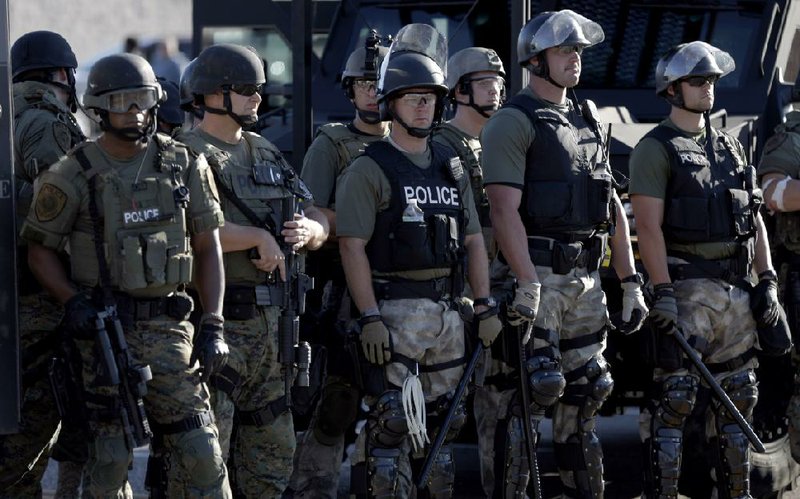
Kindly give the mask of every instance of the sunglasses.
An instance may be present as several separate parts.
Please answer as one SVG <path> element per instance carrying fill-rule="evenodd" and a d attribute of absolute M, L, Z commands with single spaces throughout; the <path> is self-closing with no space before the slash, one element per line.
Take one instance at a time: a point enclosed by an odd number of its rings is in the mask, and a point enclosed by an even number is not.
<path fill-rule="evenodd" d="M 557 53 L 561 55 L 569 55 L 573 53 L 578 53 L 576 54 L 581 55 L 584 49 L 584 47 L 580 45 L 562 45 L 555 47 Z"/>
<path fill-rule="evenodd" d="M 705 76 L 691 76 L 680 80 L 687 83 L 693 87 L 701 87 L 708 83 L 713 85 L 720 79 L 720 75 L 709 75 Z"/>
<path fill-rule="evenodd" d="M 402 102 L 407 105 L 411 107 L 421 107 L 419 106 L 429 107 L 434 105 L 436 101 L 436 95 L 433 93 L 406 93 L 399 97 Z"/>
<path fill-rule="evenodd" d="M 368 92 L 376 91 L 376 80 L 370 80 L 362 79 L 360 80 L 353 80 L 353 86 L 354 88 L 361 91 L 365 93 L 370 93 Z"/>
<path fill-rule="evenodd" d="M 261 93 L 263 89 L 263 84 L 235 84 L 230 86 L 230 90 L 233 92 L 243 96 L 248 97 L 252 96 L 257 93 Z"/>

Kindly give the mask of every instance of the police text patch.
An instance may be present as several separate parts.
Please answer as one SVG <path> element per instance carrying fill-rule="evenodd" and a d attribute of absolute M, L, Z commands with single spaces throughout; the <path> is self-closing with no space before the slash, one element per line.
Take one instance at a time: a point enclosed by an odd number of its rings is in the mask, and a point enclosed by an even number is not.
<path fill-rule="evenodd" d="M 35 213 L 38 221 L 43 222 L 47 222 L 56 218 L 63 210 L 66 204 L 67 196 L 61 189 L 49 183 L 45 183 L 41 188 L 36 200 Z"/>

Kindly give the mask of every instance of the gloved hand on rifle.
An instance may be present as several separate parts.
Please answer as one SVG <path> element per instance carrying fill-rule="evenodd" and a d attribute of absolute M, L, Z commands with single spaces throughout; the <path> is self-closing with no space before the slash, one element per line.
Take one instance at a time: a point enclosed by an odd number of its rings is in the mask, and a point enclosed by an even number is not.
<path fill-rule="evenodd" d="M 534 321 L 537 313 L 540 301 L 541 285 L 539 282 L 529 282 L 524 284 L 519 283 L 515 291 L 515 297 L 511 304 L 507 309 L 508 323 L 513 326 L 527 325 L 527 323 Z"/>
<path fill-rule="evenodd" d="M 62 320 L 63 331 L 71 337 L 78 339 L 92 339 L 96 331 L 96 320 L 98 315 L 98 311 L 84 294 L 79 292 L 70 298 L 64 305 L 64 314 Z"/>
<path fill-rule="evenodd" d="M 751 308 L 753 315 L 758 327 L 770 327 L 776 325 L 779 319 L 781 306 L 778 297 L 778 287 L 777 276 L 773 270 L 769 270 L 759 274 L 759 281 L 752 291 L 751 296 Z"/>
<path fill-rule="evenodd" d="M 673 285 L 670 283 L 662 283 L 654 286 L 654 298 L 653 305 L 649 312 L 651 322 L 658 333 L 672 333 L 677 325 L 678 315 L 677 304 Z"/>
<path fill-rule="evenodd" d="M 630 334 L 640 329 L 648 314 L 648 308 L 645 302 L 641 287 L 643 283 L 641 277 L 638 273 L 626 278 L 621 281 L 621 286 L 623 290 L 622 309 L 622 322 L 616 329 L 625 334 Z"/>
<path fill-rule="evenodd" d="M 360 339 L 364 353 L 368 361 L 373 364 L 382 365 L 389 362 L 391 355 L 390 334 L 380 315 L 367 315 L 358 320 L 361 327 Z"/>
<path fill-rule="evenodd" d="M 195 362 L 199 360 L 202 372 L 201 377 L 201 382 L 208 382 L 211 376 L 225 366 L 229 353 L 229 349 L 223 337 L 224 326 L 224 318 L 218 314 L 212 314 L 208 313 L 202 315 L 199 327 L 194 339 L 192 352 L 189 363 L 190 367 L 194 366 Z"/>

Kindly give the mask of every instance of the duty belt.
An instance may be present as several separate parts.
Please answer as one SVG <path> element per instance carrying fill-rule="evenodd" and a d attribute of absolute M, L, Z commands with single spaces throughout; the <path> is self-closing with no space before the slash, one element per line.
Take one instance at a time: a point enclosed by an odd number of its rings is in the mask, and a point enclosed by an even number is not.
<path fill-rule="evenodd" d="M 225 303 L 263 306 L 280 305 L 272 301 L 272 294 L 273 290 L 282 284 L 275 284 L 273 285 L 256 285 L 252 286 L 234 285 L 226 286 L 224 301 Z"/>
<path fill-rule="evenodd" d="M 379 281 L 373 280 L 373 288 L 376 300 L 408 299 L 427 298 L 434 301 L 445 300 L 450 300 L 454 298 L 451 292 L 451 276 L 421 281 L 407 280 L 383 281 Z"/>
<path fill-rule="evenodd" d="M 745 281 L 745 276 L 749 273 L 749 269 L 737 258 L 710 260 L 691 254 L 680 252 L 668 251 L 668 256 L 678 258 L 689 262 L 684 264 L 668 264 L 669 273 L 672 281 L 690 279 L 707 279 L 714 278 L 723 280 L 733 285 L 749 290 L 751 286 Z"/>
<path fill-rule="evenodd" d="M 164 315 L 180 320 L 187 319 L 193 308 L 193 301 L 187 294 L 180 292 L 173 292 L 167 296 L 151 298 L 138 298 L 122 292 L 115 292 L 114 296 L 117 306 L 118 313 L 122 316 L 127 316 L 134 321 L 143 321 Z M 102 303 L 99 288 L 93 292 L 93 297 L 96 304 Z"/>
<path fill-rule="evenodd" d="M 534 265 L 551 267 L 555 274 L 566 274 L 576 268 L 585 268 L 590 273 L 599 269 L 603 246 L 602 239 L 592 238 L 582 241 L 568 243 L 549 238 L 528 237 L 528 247 L 531 260 Z"/>

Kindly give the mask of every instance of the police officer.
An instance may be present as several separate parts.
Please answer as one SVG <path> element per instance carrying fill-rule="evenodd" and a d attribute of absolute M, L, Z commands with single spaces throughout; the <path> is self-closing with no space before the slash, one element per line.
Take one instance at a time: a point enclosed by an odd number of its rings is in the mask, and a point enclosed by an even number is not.
<path fill-rule="evenodd" d="M 223 340 L 222 295 L 223 270 L 217 229 L 224 223 L 207 163 L 165 135 L 155 134 L 155 110 L 165 97 L 147 61 L 137 55 L 125 54 L 101 58 L 91 70 L 83 103 L 97 114 L 103 132 L 97 141 L 84 143 L 37 179 L 31 210 L 20 233 L 28 243 L 31 268 L 44 288 L 65 307 L 63 331 L 77 343 L 82 363 L 81 381 L 85 394 L 85 411 L 92 437 L 83 491 L 91 496 L 122 496 L 133 451 L 127 423 L 120 415 L 119 389 L 107 385 L 106 376 L 96 369 L 100 349 L 96 348 L 98 309 L 110 314 L 117 310 L 133 360 L 149 366 L 153 377 L 148 382 L 143 404 L 161 446 L 154 445 L 150 453 L 170 459 L 168 496 L 231 497 L 227 474 L 218 443 L 208 393 L 202 381 L 224 364 L 228 349 Z M 192 280 L 192 269 L 205 311 L 196 336 L 187 318 L 193 303 L 181 290 Z M 60 263 L 56 253 L 68 243 L 71 255 L 71 281 Z M 136 375 L 145 381 L 147 369 L 141 366 Z"/>
<path fill-rule="evenodd" d="M 177 84 L 171 81 L 158 77 L 159 82 L 166 95 L 166 100 L 159 108 L 157 116 L 158 126 L 158 131 L 165 134 L 173 137 L 179 134 L 184 121 L 183 111 L 180 107 L 180 92 Z"/>
<path fill-rule="evenodd" d="M 313 205 L 302 183 L 274 145 L 260 136 L 241 129 L 255 121 L 265 77 L 261 59 L 249 48 L 232 44 L 220 44 L 206 48 L 195 60 L 189 86 L 195 96 L 195 104 L 205 112 L 201 124 L 180 138 L 193 149 L 206 156 L 221 192 L 225 225 L 220 231 L 226 275 L 224 306 L 226 317 L 226 336 L 232 351 L 228 366 L 211 380 L 215 413 L 219 423 L 223 454 L 228 460 L 236 492 L 248 496 L 279 497 L 288 485 L 295 445 L 292 417 L 286 402 L 285 377 L 290 375 L 279 362 L 278 322 L 281 315 L 280 303 L 270 299 L 289 276 L 279 239 L 290 245 L 294 251 L 304 248 L 318 249 L 327 237 L 327 220 Z M 304 213 L 285 213 L 285 199 L 302 197 Z"/>
<path fill-rule="evenodd" d="M 407 497 L 411 492 L 410 450 L 421 457 L 427 434 L 434 435 L 450 403 L 449 397 L 461 376 L 466 355 L 464 325 L 453 305 L 463 292 L 464 264 L 475 296 L 475 318 L 479 338 L 488 346 L 501 331 L 496 307 L 489 307 L 486 254 L 467 172 L 451 149 L 428 139 L 440 117 L 447 92 L 443 70 L 446 60 L 446 44 L 442 36 L 428 25 L 412 24 L 400 29 L 382 66 L 378 87 L 378 100 L 382 115 L 391 119 L 391 131 L 387 139 L 373 143 L 345 171 L 337 187 L 337 231 L 348 287 L 360 314 L 360 341 L 366 361 L 362 366 L 370 410 L 366 426 L 358 438 L 351 492 L 363 497 Z M 431 497 L 452 497 L 454 475 L 453 453 L 450 443 L 466 420 L 463 400 L 430 473 L 426 493 Z"/>
<path fill-rule="evenodd" d="M 48 31 L 36 31 L 25 34 L 14 43 L 11 50 L 14 108 L 14 165 L 17 200 L 18 228 L 27 214 L 33 193 L 33 181 L 74 146 L 85 139 L 71 111 L 75 110 L 74 72 L 78 62 L 69 44 L 60 34 Z M 49 443 L 60 422 L 47 377 L 48 361 L 56 344 L 55 331 L 61 315 L 61 306 L 37 284 L 27 264 L 27 247 L 18 247 L 19 324 L 23 364 L 23 400 L 20 434 L 0 436 L 0 497 L 37 496 L 41 494 L 40 481 L 46 467 L 50 451 Z M 71 465 L 65 460 L 60 468 Z"/>
<path fill-rule="evenodd" d="M 605 135 L 592 102 L 586 100 L 578 106 L 566 97 L 567 89 L 576 86 L 581 74 L 581 52 L 604 39 L 600 25 L 570 10 L 541 13 L 527 22 L 518 36 L 518 61 L 530 74 L 530 83 L 489 120 L 482 132 L 484 178 L 490 203 L 490 213 L 501 255 L 493 263 L 492 280 L 505 274 L 517 284 L 509 289 L 508 322 L 517 333 L 504 335 L 504 340 L 514 339 L 516 348 L 503 349 L 519 357 L 519 343 L 526 343 L 532 425 L 537 426 L 547 408 L 553 407 L 554 449 L 564 497 L 602 497 L 604 489 L 602 473 L 602 451 L 595 429 L 596 413 L 614 386 L 603 353 L 608 319 L 598 269 L 610 239 L 612 262 L 624 290 L 623 328 L 626 333 L 638 329 L 647 312 L 640 289 L 641 279 L 635 272 L 625 213 L 615 192 L 603 140 Z M 500 418 L 507 431 L 495 453 L 495 459 L 507 464 L 504 485 L 504 497 L 523 496 L 528 479 L 521 404 L 516 396 Z M 514 355 L 505 353 L 506 363 L 514 359 Z"/>
<path fill-rule="evenodd" d="M 779 311 L 775 273 L 772 268 L 766 233 L 758 211 L 761 197 L 756 190 L 754 168 L 747 165 L 742 145 L 734 138 L 710 126 L 709 115 L 714 103 L 715 82 L 735 69 L 734 61 L 729 54 L 702 41 L 673 46 L 658 62 L 655 75 L 657 93 L 672 105 L 669 117 L 652 130 L 637 144 L 630 157 L 631 184 L 629 189 L 636 221 L 640 253 L 654 290 L 654 301 L 650 314 L 657 348 L 654 379 L 659 389 L 640 421 L 640 433 L 645 435 L 647 497 L 677 497 L 684 424 L 695 403 L 699 379 L 684 366 L 680 352 L 670 334 L 682 334 L 691 342 L 744 417 L 750 418 L 758 396 L 755 373 L 756 322 L 776 323 Z M 745 436 L 730 414 L 715 400 L 706 415 L 707 437 L 719 453 L 716 474 L 718 496 L 728 498 L 749 497 L 749 445 Z M 753 294 L 757 306 L 751 314 L 748 278 L 753 268 L 761 279 Z"/>
<path fill-rule="evenodd" d="M 800 331 L 800 239 L 798 235 L 800 231 L 800 205 L 795 201 L 800 177 L 800 111 L 793 111 L 787 114 L 785 122 L 777 127 L 773 136 L 765 143 L 764 152 L 758 167 L 758 175 L 766 206 L 776 217 L 773 238 L 777 260 L 780 264 L 780 281 L 784 284 L 783 301 L 794 338 Z M 794 392 L 789 404 L 789 433 L 792 457 L 800 463 L 800 376 L 795 375 Z M 793 356 L 793 365 L 797 365 L 798 360 L 796 350 Z"/>
<path fill-rule="evenodd" d="M 349 300 L 342 306 L 346 285 L 335 237 L 336 220 L 335 205 L 335 190 L 338 177 L 353 159 L 361 155 L 367 145 L 388 136 L 388 122 L 382 121 L 378 108 L 376 91 L 378 70 L 388 49 L 377 44 L 356 49 L 349 57 L 342 74 L 342 87 L 355 108 L 355 116 L 349 124 L 332 123 L 321 126 L 305 156 L 301 176 L 314 198 L 316 206 L 327 218 L 331 229 L 328 242 L 323 249 L 310 255 L 307 261 L 315 279 L 314 302 L 319 303 L 316 312 L 307 312 L 303 319 L 312 322 L 311 326 L 314 342 L 325 345 L 327 352 L 327 377 L 320 400 L 309 428 L 298 445 L 295 455 L 295 465 L 291 482 L 295 497 L 336 497 L 345 441 L 345 434 L 354 424 L 358 413 L 361 396 L 352 379 L 351 359 L 346 356 L 340 311 L 349 319 Z"/>
<path fill-rule="evenodd" d="M 495 50 L 479 47 L 470 47 L 457 52 L 449 58 L 447 66 L 447 83 L 451 105 L 456 109 L 454 118 L 438 127 L 434 133 L 434 140 L 450 147 L 457 153 L 470 178 L 474 198 L 489 259 L 495 258 L 496 250 L 489 215 L 489 203 L 484 189 L 481 162 L 482 150 L 479 138 L 481 130 L 490 117 L 498 110 L 505 97 L 504 67 Z M 493 456 L 494 434 L 497 423 L 497 406 L 507 406 L 514 390 L 502 390 L 495 381 L 505 368 L 498 363 L 492 363 L 491 352 L 487 350 L 478 371 L 489 375 L 482 386 L 476 389 L 474 400 L 474 414 L 476 420 L 481 468 L 481 478 L 487 498 L 492 496 L 494 485 L 494 469 Z"/>

